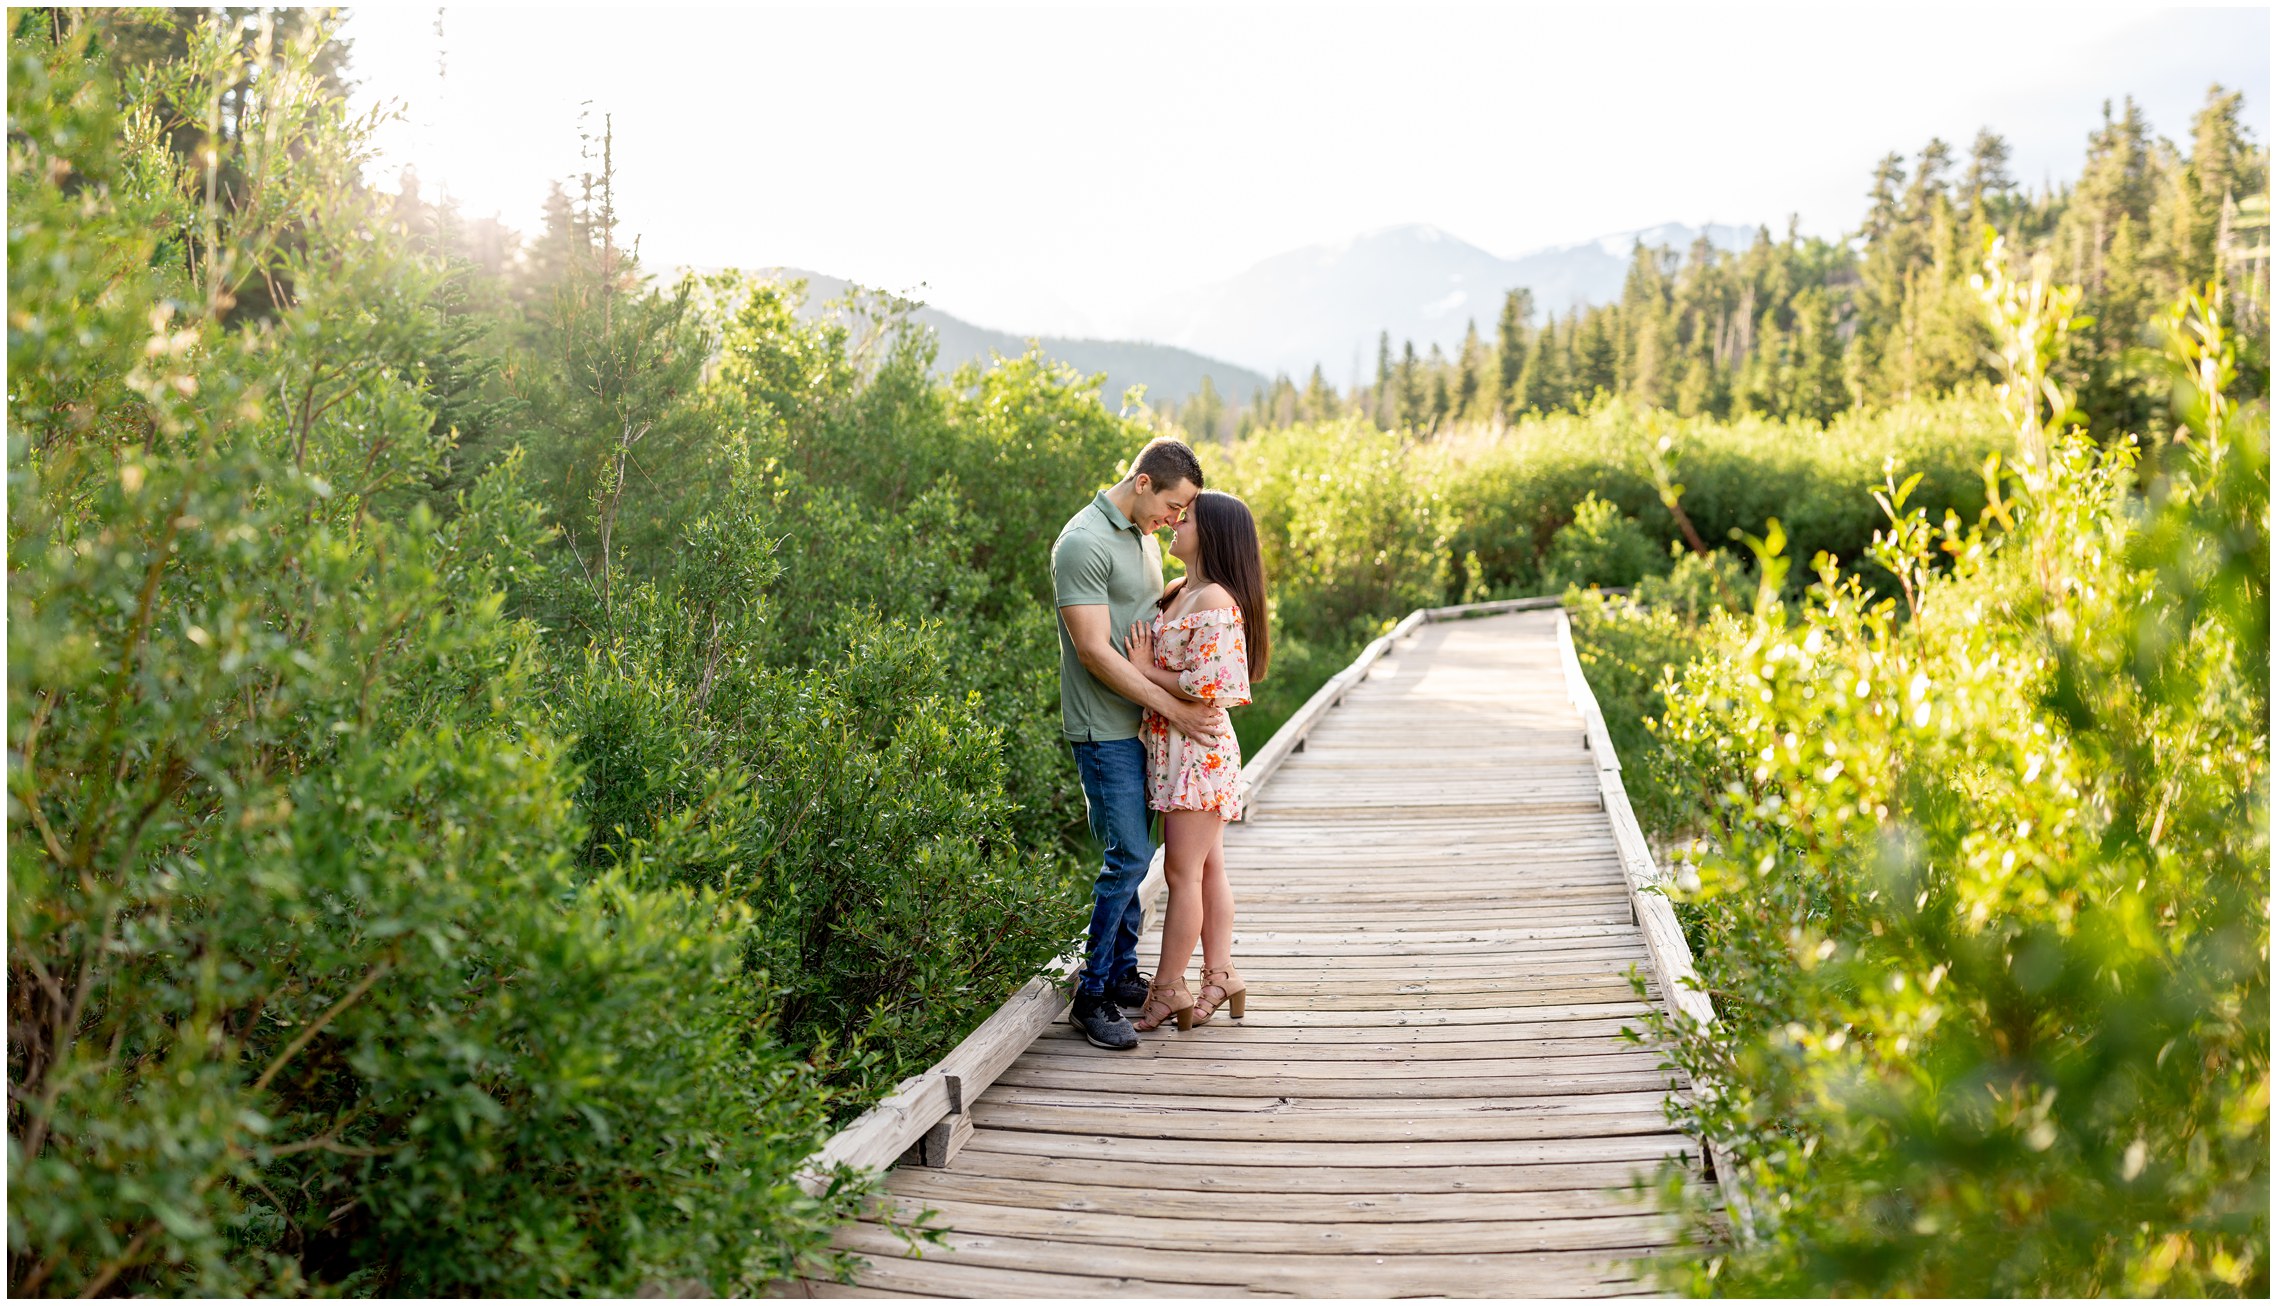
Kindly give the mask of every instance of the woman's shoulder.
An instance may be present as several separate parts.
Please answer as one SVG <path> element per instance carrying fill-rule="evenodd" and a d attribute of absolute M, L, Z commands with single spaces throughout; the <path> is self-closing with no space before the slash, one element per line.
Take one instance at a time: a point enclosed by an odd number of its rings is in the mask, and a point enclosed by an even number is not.
<path fill-rule="evenodd" d="M 1231 593 L 1222 586 L 1213 583 L 1203 587 L 1192 595 L 1192 601 L 1185 614 L 1168 624 L 1178 626 L 1241 622 L 1242 615 Z"/>
<path fill-rule="evenodd" d="M 1213 582 L 1204 585 L 1193 593 L 1193 611 L 1214 608 L 1232 608 L 1236 605 L 1230 591 L 1220 584 Z"/>

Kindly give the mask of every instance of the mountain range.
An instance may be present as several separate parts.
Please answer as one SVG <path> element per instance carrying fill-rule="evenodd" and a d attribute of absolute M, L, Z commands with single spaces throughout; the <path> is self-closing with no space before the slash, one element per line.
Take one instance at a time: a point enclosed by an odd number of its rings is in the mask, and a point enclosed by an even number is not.
<path fill-rule="evenodd" d="M 1229 401 L 1238 405 L 1280 373 L 1302 382 L 1316 364 L 1338 389 L 1373 381 L 1378 334 L 1387 332 L 1395 352 L 1411 339 L 1422 354 L 1435 344 L 1452 355 L 1472 322 L 1490 339 L 1507 290 L 1522 286 L 1532 291 L 1538 317 L 1619 298 L 1636 243 L 1686 250 L 1703 234 L 1717 248 L 1736 251 L 1755 240 L 1753 227 L 1668 223 L 1506 259 L 1425 224 L 1385 228 L 1338 244 L 1295 250 L 1264 260 L 1229 280 L 1153 303 L 1118 325 L 1123 339 L 1034 337 L 1045 353 L 1089 373 L 1104 373 L 1101 400 L 1116 408 L 1130 385 L 1144 385 L 1148 403 L 1165 408 L 1197 393 L 1205 375 Z M 977 325 L 929 304 L 912 315 L 938 338 L 937 369 L 945 374 L 964 362 L 1023 354 L 1031 337 Z M 821 316 L 851 285 L 843 278 L 812 271 L 776 267 L 761 274 L 808 281 L 807 317 Z"/>
<path fill-rule="evenodd" d="M 1756 228 L 1713 224 L 1703 228 L 1671 223 L 1504 259 L 1432 226 L 1412 225 L 1377 230 L 1333 246 L 1317 246 L 1277 255 L 1201 292 L 1156 302 L 1129 325 L 1129 334 L 1227 359 L 1259 372 L 1303 379 L 1317 362 L 1334 386 L 1373 380 L 1379 334 L 1387 331 L 1394 351 L 1411 339 L 1420 353 L 1436 344 L 1452 355 L 1472 321 L 1490 339 L 1507 290 L 1521 286 L 1532 290 L 1538 316 L 1619 298 L 1636 242 L 1684 251 L 1702 234 L 1722 250 L 1741 249 L 1754 240 Z"/>
<path fill-rule="evenodd" d="M 1244 402 L 1254 390 L 1268 385 L 1268 376 L 1185 348 L 1134 340 L 1105 340 L 1044 336 L 1033 338 L 1047 357 L 1062 361 L 1085 373 L 1104 373 L 1099 396 L 1109 407 L 1119 408 L 1129 387 L 1143 385 L 1147 402 L 1161 408 L 1197 394 L 1206 375 L 1220 392 L 1237 402 Z M 1017 357 L 1027 352 L 1031 337 L 976 325 L 927 304 L 911 313 L 912 320 L 932 330 L 937 341 L 936 370 L 944 375 L 966 362 L 988 363 L 992 356 Z M 807 281 L 807 297 L 801 314 L 811 320 L 829 313 L 831 302 L 842 298 L 853 285 L 848 280 L 822 273 L 792 268 L 759 269 L 758 275 Z"/>

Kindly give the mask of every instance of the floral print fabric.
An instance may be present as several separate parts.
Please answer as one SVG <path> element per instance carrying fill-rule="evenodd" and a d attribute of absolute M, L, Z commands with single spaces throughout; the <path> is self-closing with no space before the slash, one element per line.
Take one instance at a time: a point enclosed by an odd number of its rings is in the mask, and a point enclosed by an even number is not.
<path fill-rule="evenodd" d="M 1140 735 L 1149 753 L 1149 804 L 1156 811 L 1184 810 L 1215 811 L 1225 822 L 1241 818 L 1240 750 L 1225 709 L 1250 703 L 1245 629 L 1239 609 L 1231 606 L 1193 611 L 1173 620 L 1158 614 L 1153 624 L 1155 664 L 1161 669 L 1178 672 L 1182 690 L 1216 708 L 1223 734 L 1220 745 L 1207 749 L 1171 728 L 1166 720 L 1151 710 L 1145 713 Z"/>

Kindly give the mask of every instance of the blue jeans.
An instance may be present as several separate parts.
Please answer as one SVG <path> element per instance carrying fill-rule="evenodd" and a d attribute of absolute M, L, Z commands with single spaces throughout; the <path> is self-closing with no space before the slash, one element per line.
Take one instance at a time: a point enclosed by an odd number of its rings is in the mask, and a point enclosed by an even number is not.
<path fill-rule="evenodd" d="M 1143 912 L 1136 892 L 1147 874 L 1154 851 L 1147 798 L 1147 760 L 1143 743 L 1135 738 L 1072 744 L 1087 807 L 1090 828 L 1104 848 L 1103 866 L 1095 883 L 1086 959 L 1079 973 L 1077 992 L 1085 996 L 1100 996 L 1114 979 L 1135 973 Z"/>

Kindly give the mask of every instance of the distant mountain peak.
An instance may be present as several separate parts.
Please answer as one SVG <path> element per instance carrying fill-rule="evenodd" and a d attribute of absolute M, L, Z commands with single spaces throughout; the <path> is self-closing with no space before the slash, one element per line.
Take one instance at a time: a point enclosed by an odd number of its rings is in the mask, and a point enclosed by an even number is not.
<path fill-rule="evenodd" d="M 1668 222 L 1505 259 L 1429 223 L 1377 227 L 1337 243 L 1306 247 L 1267 258 L 1235 277 L 1190 294 L 1165 299 L 1139 312 L 1130 334 L 1229 360 L 1267 374 L 1306 375 L 1316 363 L 1333 376 L 1373 357 L 1380 332 L 1425 352 L 1434 344 L 1454 352 L 1470 322 L 1495 318 L 1508 289 L 1531 289 L 1538 313 L 1549 314 L 1618 298 L 1637 242 L 1684 251 L 1704 232 L 1719 249 L 1740 249 L 1752 241 L 1755 228 Z"/>
<path fill-rule="evenodd" d="M 1222 394 L 1239 401 L 1268 384 L 1268 378 L 1231 362 L 1154 342 L 1070 337 L 1001 331 L 978 326 L 928 304 L 912 311 L 911 320 L 932 332 L 937 346 L 936 371 L 946 374 L 965 361 L 987 365 L 993 356 L 1015 358 L 1025 354 L 1033 341 L 1047 357 L 1073 366 L 1083 373 L 1104 373 L 1100 399 L 1110 408 L 1116 408 L 1130 385 L 1144 385 L 1148 404 L 1164 408 L 1197 394 L 1205 378 Z M 803 269 L 776 267 L 748 269 L 756 276 L 778 280 L 804 280 L 809 288 L 799 314 L 811 320 L 830 314 L 829 304 L 845 295 L 851 284 L 844 279 Z M 685 269 L 700 273 L 728 270 L 720 268 Z"/>

